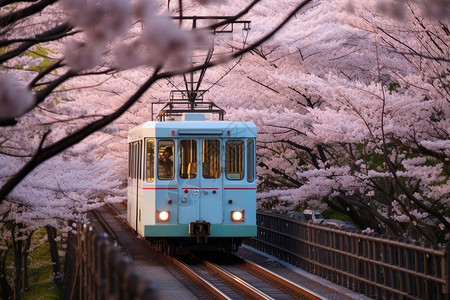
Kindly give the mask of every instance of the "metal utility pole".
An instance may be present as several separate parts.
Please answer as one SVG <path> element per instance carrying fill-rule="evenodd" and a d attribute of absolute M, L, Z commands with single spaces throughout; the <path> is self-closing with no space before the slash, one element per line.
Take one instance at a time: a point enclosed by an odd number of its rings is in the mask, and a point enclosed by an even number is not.
<path fill-rule="evenodd" d="M 219 120 L 223 120 L 225 111 L 211 101 L 204 101 L 204 95 L 208 90 L 201 90 L 200 87 L 205 75 L 207 68 L 202 68 L 200 71 L 183 74 L 184 88 L 170 91 L 169 100 L 158 114 L 157 119 L 160 121 L 165 121 L 169 118 L 179 116 L 184 113 L 192 112 L 218 114 Z M 181 22 L 192 22 L 191 29 L 196 30 L 199 22 L 205 22 L 218 21 L 225 25 L 210 30 L 214 38 L 218 35 L 226 33 L 232 34 L 237 24 L 241 25 L 243 31 L 250 31 L 250 21 L 240 21 L 236 20 L 232 21 L 232 17 L 222 16 L 176 16 L 172 18 Z M 214 42 L 211 47 L 204 56 L 204 60 L 200 64 L 207 65 L 214 55 Z M 194 67 L 194 61 L 191 57 L 191 66 Z M 159 103 L 152 103 L 152 118 L 153 116 L 153 104 Z M 230 23 L 225 21 L 230 19 Z"/>

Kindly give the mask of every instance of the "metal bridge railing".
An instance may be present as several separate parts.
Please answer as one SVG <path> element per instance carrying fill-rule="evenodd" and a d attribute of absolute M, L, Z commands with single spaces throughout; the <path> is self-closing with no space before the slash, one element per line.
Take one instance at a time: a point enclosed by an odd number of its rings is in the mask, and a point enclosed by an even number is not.
<path fill-rule="evenodd" d="M 157 299 L 156 292 L 151 282 L 137 272 L 134 268 L 129 257 L 122 254 L 120 248 L 112 244 L 106 234 L 95 232 L 94 229 L 85 225 L 77 224 L 76 232 L 69 234 L 65 265 L 64 292 L 64 299 L 70 300 L 75 299 L 151 299 Z"/>
<path fill-rule="evenodd" d="M 379 236 L 339 230 L 318 225 L 296 221 L 282 216 L 263 213 L 257 213 L 258 234 L 257 238 L 246 240 L 246 244 L 302 268 L 306 271 L 322 277 L 335 283 L 375 299 L 450 299 L 449 268 L 449 247 L 431 247 L 422 244 Z"/>

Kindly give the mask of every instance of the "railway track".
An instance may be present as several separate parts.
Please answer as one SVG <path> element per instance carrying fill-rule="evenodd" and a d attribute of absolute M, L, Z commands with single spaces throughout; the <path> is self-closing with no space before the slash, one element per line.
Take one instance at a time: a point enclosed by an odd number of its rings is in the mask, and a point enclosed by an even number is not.
<path fill-rule="evenodd" d="M 233 299 L 308 299 L 325 299 L 313 292 L 293 282 L 236 255 L 232 255 L 224 259 L 214 257 L 206 259 L 197 258 L 193 258 L 189 265 L 199 274 L 203 274 L 207 280 L 218 286 L 222 286 L 222 290 Z"/>
<path fill-rule="evenodd" d="M 182 276 L 186 280 L 183 284 L 191 290 L 193 289 L 205 299 L 325 299 L 317 294 L 245 259 L 235 256 L 223 260 L 215 258 L 202 259 L 192 254 L 185 255 L 177 257 L 164 255 L 155 251 L 155 247 L 148 242 L 138 238 L 122 217 L 126 207 L 122 204 L 107 205 L 93 213 L 107 233 L 115 240 L 124 247 L 128 247 L 123 241 L 124 230 L 119 234 L 112 227 L 111 222 L 115 222 L 138 242 L 139 246 L 146 249 L 141 250 L 154 260 L 158 261 L 160 265 L 171 269 Z"/>

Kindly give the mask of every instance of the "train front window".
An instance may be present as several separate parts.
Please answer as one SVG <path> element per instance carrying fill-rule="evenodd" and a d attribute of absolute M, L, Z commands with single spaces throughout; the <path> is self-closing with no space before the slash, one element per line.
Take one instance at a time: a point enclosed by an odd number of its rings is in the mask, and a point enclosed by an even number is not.
<path fill-rule="evenodd" d="M 153 182 L 155 177 L 154 172 L 155 149 L 155 141 L 152 139 L 147 139 L 146 142 L 146 178 L 147 182 Z"/>
<path fill-rule="evenodd" d="M 181 159 L 180 168 L 180 178 L 189 179 L 196 178 L 197 174 L 197 144 L 196 140 L 180 140 L 180 155 Z"/>
<path fill-rule="evenodd" d="M 202 159 L 202 168 L 203 178 L 210 179 L 215 179 L 220 178 L 220 141 L 216 140 L 203 140 L 202 151 L 203 154 Z"/>
<path fill-rule="evenodd" d="M 240 140 L 232 140 L 226 142 L 226 175 L 227 179 L 232 180 L 242 180 L 244 176 L 244 142 Z"/>
<path fill-rule="evenodd" d="M 169 180 L 174 178 L 174 155 L 173 157 L 174 141 L 159 141 L 158 144 L 158 179 Z"/>

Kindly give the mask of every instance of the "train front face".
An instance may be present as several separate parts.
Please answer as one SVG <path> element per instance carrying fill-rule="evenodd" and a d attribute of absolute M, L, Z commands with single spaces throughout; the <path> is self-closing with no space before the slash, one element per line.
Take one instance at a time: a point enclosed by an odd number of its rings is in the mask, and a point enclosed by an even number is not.
<path fill-rule="evenodd" d="M 216 247 L 230 249 L 234 252 L 244 238 L 256 236 L 256 176 L 255 171 L 256 125 L 246 122 L 205 122 L 148 122 L 139 130 L 141 142 L 134 141 L 137 148 L 142 147 L 142 153 L 137 155 L 141 161 L 134 159 L 141 167 L 142 180 L 137 179 L 135 187 L 129 183 L 128 218 L 129 222 L 142 236 L 154 239 L 164 239 L 185 247 L 209 249 Z"/>

